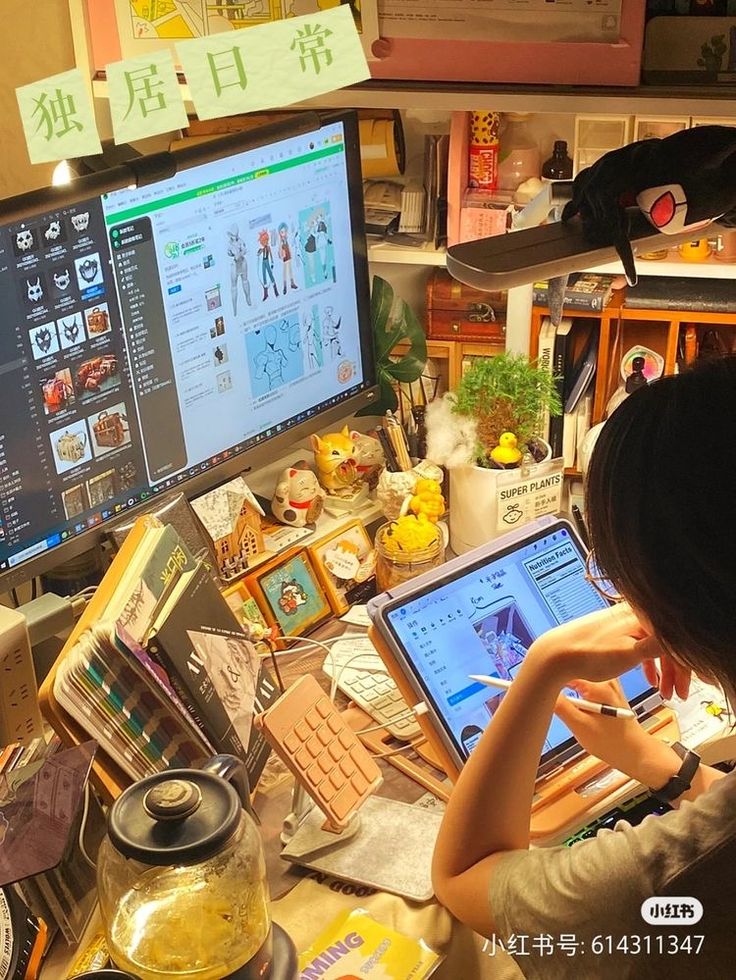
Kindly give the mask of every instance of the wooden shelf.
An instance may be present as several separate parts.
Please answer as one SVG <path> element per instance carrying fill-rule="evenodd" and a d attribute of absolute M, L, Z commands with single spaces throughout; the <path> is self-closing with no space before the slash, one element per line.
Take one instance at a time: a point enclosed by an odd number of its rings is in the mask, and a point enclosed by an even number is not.
<path fill-rule="evenodd" d="M 654 86 L 620 87 L 515 85 L 455 83 L 401 82 L 372 80 L 300 103 L 293 108 L 366 108 L 429 109 L 445 112 L 467 109 L 545 113 L 592 113 L 596 115 L 619 114 L 685 114 L 736 118 L 736 86 Z M 107 81 L 103 78 L 93 79 L 93 93 L 96 98 L 108 99 Z M 182 82 L 181 91 L 188 112 L 194 112 L 188 86 Z"/>
<path fill-rule="evenodd" d="M 672 252 L 665 260 L 656 261 L 636 260 L 636 268 L 640 276 L 650 276 L 725 279 L 732 279 L 736 277 L 736 263 L 723 262 L 713 258 L 703 262 L 692 262 L 681 259 L 676 252 Z M 623 274 L 623 267 L 620 262 L 602 264 L 588 270 L 599 273 Z"/>
<path fill-rule="evenodd" d="M 435 249 L 431 244 L 412 246 L 403 246 L 395 245 L 390 242 L 375 242 L 368 245 L 368 258 L 370 262 L 377 262 L 407 265 L 436 266 L 444 267 L 446 263 L 446 248 Z"/>

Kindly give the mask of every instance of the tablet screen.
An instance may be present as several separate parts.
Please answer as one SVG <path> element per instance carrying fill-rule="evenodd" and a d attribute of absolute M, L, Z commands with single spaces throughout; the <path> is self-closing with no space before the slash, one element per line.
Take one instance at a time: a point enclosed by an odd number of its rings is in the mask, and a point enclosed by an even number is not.
<path fill-rule="evenodd" d="M 512 681 L 534 639 L 552 627 L 610 605 L 585 578 L 585 555 L 566 523 L 558 523 L 470 566 L 438 579 L 420 592 L 388 605 L 385 619 L 408 664 L 434 707 L 463 761 L 469 756 L 505 693 L 469 679 L 470 674 L 487 674 Z M 575 744 L 571 731 L 554 715 L 544 746 L 542 763 Z M 634 705 L 653 692 L 639 666 L 620 678 L 626 695 Z"/>

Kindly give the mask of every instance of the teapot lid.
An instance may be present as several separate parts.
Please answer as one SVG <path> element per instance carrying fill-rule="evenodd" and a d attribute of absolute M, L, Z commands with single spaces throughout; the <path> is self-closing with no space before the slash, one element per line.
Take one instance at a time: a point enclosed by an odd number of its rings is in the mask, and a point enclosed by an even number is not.
<path fill-rule="evenodd" d="M 141 780 L 124 791 L 113 804 L 108 814 L 108 835 L 113 846 L 125 857 L 150 865 L 193 864 L 206 860 L 220 852 L 240 824 L 241 804 L 237 792 L 231 784 L 210 772 L 192 769 L 178 769 L 157 773 Z"/>

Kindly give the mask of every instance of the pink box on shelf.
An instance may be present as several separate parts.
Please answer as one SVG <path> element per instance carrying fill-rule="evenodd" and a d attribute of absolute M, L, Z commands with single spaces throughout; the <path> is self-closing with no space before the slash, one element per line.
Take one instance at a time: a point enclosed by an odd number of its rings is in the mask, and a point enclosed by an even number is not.
<path fill-rule="evenodd" d="M 373 46 L 373 52 L 379 60 L 370 62 L 372 77 L 384 79 L 465 82 L 635 86 L 639 83 L 644 31 L 645 7 L 643 0 L 622 0 L 619 38 L 617 43 L 553 41 L 541 43 L 514 43 L 489 40 L 467 41 L 381 37 Z"/>

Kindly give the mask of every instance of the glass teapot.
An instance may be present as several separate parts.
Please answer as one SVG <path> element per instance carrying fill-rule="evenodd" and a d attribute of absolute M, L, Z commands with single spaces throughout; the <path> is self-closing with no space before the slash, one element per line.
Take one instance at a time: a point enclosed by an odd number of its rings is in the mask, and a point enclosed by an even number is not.
<path fill-rule="evenodd" d="M 250 803 L 244 764 L 233 756 L 219 755 L 204 763 L 201 769 L 170 770 L 147 777 L 126 789 L 109 809 L 107 835 L 100 848 L 97 871 L 99 899 L 110 955 L 117 966 L 144 980 L 167 980 L 174 977 L 207 980 L 264 978 L 271 975 L 272 937 L 264 854 Z"/>

